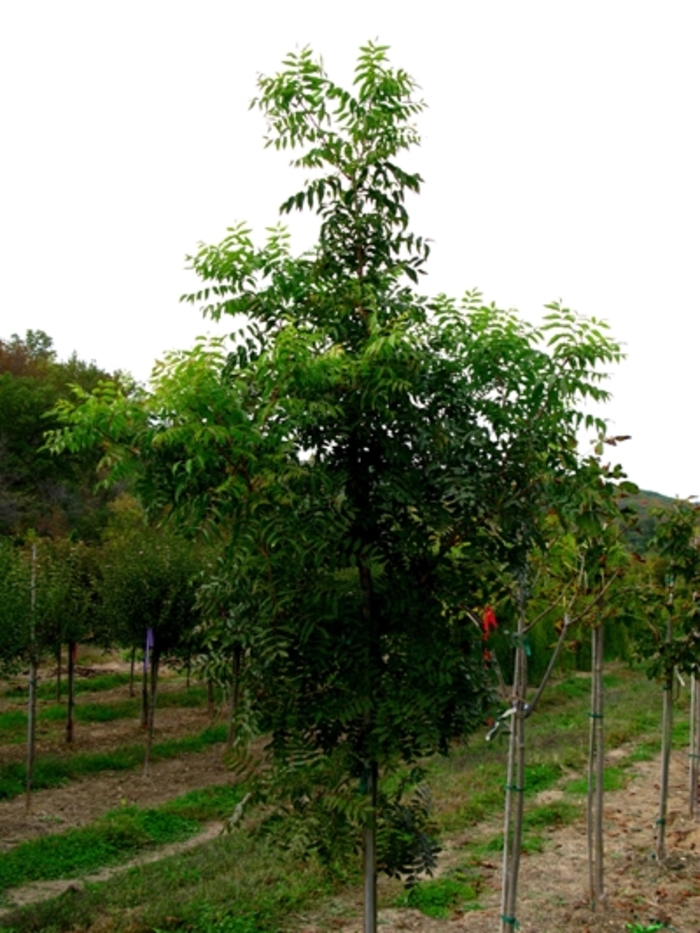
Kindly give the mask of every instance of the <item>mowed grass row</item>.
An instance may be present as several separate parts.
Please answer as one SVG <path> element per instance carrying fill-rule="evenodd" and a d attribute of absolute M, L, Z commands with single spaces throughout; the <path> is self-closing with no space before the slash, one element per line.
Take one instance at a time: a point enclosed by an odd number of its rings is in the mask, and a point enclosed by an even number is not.
<path fill-rule="evenodd" d="M 74 686 L 74 691 L 76 695 L 83 693 L 108 691 L 129 684 L 131 678 L 129 672 L 111 672 L 88 677 L 77 677 Z M 45 679 L 37 685 L 37 698 L 50 700 L 56 698 L 56 684 L 54 679 Z M 0 695 L 9 698 L 21 698 L 27 696 L 27 686 L 25 681 L 0 688 Z M 63 693 L 65 694 L 66 689 L 64 680 Z"/>
<path fill-rule="evenodd" d="M 125 718 L 137 718 L 140 710 L 140 698 L 133 698 L 95 702 L 76 703 L 74 709 L 75 721 L 80 724 L 111 722 Z M 207 702 L 206 691 L 203 687 L 191 686 L 192 687 L 172 690 L 162 690 L 158 695 L 156 708 L 203 708 Z M 13 708 L 0 713 L 0 743 L 24 739 L 27 727 L 27 712 L 20 708 Z M 66 705 L 54 703 L 38 708 L 37 723 L 63 723 L 66 718 Z M 220 690 L 215 698 L 220 702 Z"/>
<path fill-rule="evenodd" d="M 82 752 L 64 756 L 38 754 L 35 762 L 33 784 L 35 790 L 59 786 L 73 779 L 109 770 L 120 771 L 132 769 L 142 764 L 144 759 L 144 744 L 133 744 L 105 752 L 93 753 Z M 209 727 L 196 735 L 162 741 L 152 745 L 151 761 L 175 758 L 183 754 L 203 751 L 212 745 L 223 742 L 226 737 L 226 728 L 223 724 Z M 24 792 L 26 780 L 26 765 L 22 761 L 0 765 L 0 800 L 16 796 Z"/>
<path fill-rule="evenodd" d="M 188 792 L 157 808 L 140 808 L 136 806 L 124 806 L 111 811 L 84 827 L 23 842 L 5 853 L 0 861 L 0 896 L 8 888 L 31 882 L 74 877 L 127 860 L 145 849 L 186 839 L 198 831 L 203 823 L 229 817 L 245 792 L 240 785 L 219 785 Z"/>
<path fill-rule="evenodd" d="M 86 931 L 96 924 L 107 933 L 137 933 L 183 929 L 196 933 L 273 933 L 301 929 L 309 915 L 321 929 L 331 929 L 339 916 L 356 916 L 359 861 L 325 870 L 312 858 L 304 862 L 277 848 L 270 838 L 241 831 L 106 881 L 16 913 L 0 922 L 2 933 Z M 448 758 L 435 758 L 426 764 L 436 805 L 435 816 L 443 836 L 468 830 L 471 840 L 455 863 L 440 878 L 422 882 L 407 893 L 394 881 L 381 885 L 382 903 L 416 907 L 431 916 L 449 916 L 454 909 L 478 910 L 482 881 L 480 863 L 494 859 L 502 846 L 500 827 L 505 769 L 505 741 L 485 743 L 482 734 L 454 750 Z M 539 711 L 528 721 L 528 759 L 524 851 L 543 851 L 553 830 L 583 816 L 582 786 L 578 778 L 585 766 L 589 724 L 587 702 L 589 678 L 576 675 L 552 686 Z M 613 790 L 632 778 L 634 762 L 657 754 L 662 691 L 637 672 L 620 668 L 606 676 L 606 728 L 609 747 L 630 746 L 606 775 L 606 784 Z M 687 701 L 681 696 L 675 732 L 677 748 L 687 739 Z M 548 803 L 538 803 L 535 796 L 544 789 L 557 787 L 564 797 Z M 193 814 L 182 810 L 173 814 L 189 820 Z"/>

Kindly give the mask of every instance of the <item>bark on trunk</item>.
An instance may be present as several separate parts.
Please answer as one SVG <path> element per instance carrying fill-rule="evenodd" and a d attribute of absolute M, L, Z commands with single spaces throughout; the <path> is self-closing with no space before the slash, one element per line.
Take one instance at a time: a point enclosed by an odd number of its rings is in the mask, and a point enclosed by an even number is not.
<path fill-rule="evenodd" d="M 148 723 L 146 741 L 146 748 L 144 766 L 144 777 L 150 777 L 151 754 L 153 742 L 155 710 L 159 661 L 159 650 L 155 647 L 151 651 L 150 692 L 148 715 Z"/>
<path fill-rule="evenodd" d="M 692 692 L 693 706 L 691 721 L 691 727 L 692 741 L 690 747 L 690 805 L 691 815 L 697 822 L 700 818 L 700 708 L 700 679 L 693 675 L 691 688 Z"/>
<path fill-rule="evenodd" d="M 56 653 L 56 700 L 59 704 L 61 700 L 62 674 L 62 646 L 59 642 Z"/>
<path fill-rule="evenodd" d="M 133 698 L 135 694 L 135 668 L 136 652 L 136 648 L 137 647 L 133 646 L 131 651 L 130 668 L 129 696 Z"/>
<path fill-rule="evenodd" d="M 370 799 L 371 812 L 368 821 L 363 830 L 363 864 L 364 886 L 364 933 L 376 933 L 377 925 L 377 876 L 376 853 L 376 837 L 377 833 L 376 818 L 378 766 L 376 762 L 371 762 L 368 768 L 367 783 L 367 793 Z"/>
<path fill-rule="evenodd" d="M 77 642 L 71 641 L 68 646 L 68 664 L 67 675 L 68 679 L 67 688 L 67 705 L 66 728 L 66 744 L 72 744 L 74 737 L 74 686 L 75 664 L 77 652 Z"/>

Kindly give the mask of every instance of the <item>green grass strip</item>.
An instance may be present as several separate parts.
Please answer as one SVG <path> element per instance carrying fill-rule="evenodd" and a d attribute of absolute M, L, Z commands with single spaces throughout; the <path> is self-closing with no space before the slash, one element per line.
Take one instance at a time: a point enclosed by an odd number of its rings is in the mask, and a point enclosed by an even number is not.
<path fill-rule="evenodd" d="M 194 834 L 199 829 L 199 823 L 181 816 L 152 809 L 143 811 L 136 807 L 125 807 L 112 811 L 86 827 L 27 841 L 5 853 L 0 864 L 0 890 L 28 882 L 72 877 L 126 860 L 143 849 L 182 840 Z"/>
<path fill-rule="evenodd" d="M 103 753 L 79 753 L 69 757 L 49 756 L 40 756 L 36 759 L 33 786 L 35 790 L 58 786 L 74 778 L 109 770 L 129 770 L 144 762 L 144 745 L 131 745 Z M 183 753 L 200 752 L 212 745 L 223 742 L 226 735 L 226 726 L 208 727 L 197 735 L 155 743 L 151 755 L 153 761 L 174 758 Z M 23 793 L 26 780 L 26 767 L 23 761 L 0 766 L 0 799 L 7 799 Z"/>
<path fill-rule="evenodd" d="M 75 695 L 82 693 L 107 691 L 128 684 L 130 680 L 130 674 L 126 672 L 117 672 L 115 673 L 103 674 L 90 677 L 76 679 L 74 686 Z M 52 699 L 56 697 L 56 684 L 54 680 L 47 680 L 37 685 L 36 694 L 38 699 Z M 5 690 L 3 694 L 7 697 L 27 697 L 27 685 L 23 683 Z M 64 694 L 66 689 L 64 684 L 62 688 Z"/>
<path fill-rule="evenodd" d="M 0 863 L 0 891 L 28 882 L 68 878 L 128 860 L 141 850 L 183 840 L 193 835 L 202 823 L 229 816 L 245 792 L 240 785 L 221 785 L 191 791 L 157 808 L 142 809 L 135 806 L 122 807 L 111 811 L 84 827 L 23 842 L 6 853 Z"/>
<path fill-rule="evenodd" d="M 75 721 L 79 723 L 109 722 L 125 718 L 134 718 L 139 714 L 140 700 L 136 698 L 127 699 L 105 703 L 96 702 L 76 704 L 74 708 Z M 206 693 L 203 688 L 192 687 L 178 691 L 163 692 L 158 696 L 157 708 L 195 708 L 202 707 L 206 701 Z M 27 713 L 19 708 L 0 713 L 0 741 L 25 732 L 27 727 Z M 64 722 L 66 718 L 66 705 L 54 704 L 39 710 L 37 717 L 37 722 Z"/>

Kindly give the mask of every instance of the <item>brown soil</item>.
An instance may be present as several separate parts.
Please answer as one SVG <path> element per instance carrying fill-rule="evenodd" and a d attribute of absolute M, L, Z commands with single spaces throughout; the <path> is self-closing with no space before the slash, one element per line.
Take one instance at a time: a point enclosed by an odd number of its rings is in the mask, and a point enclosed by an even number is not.
<path fill-rule="evenodd" d="M 673 755 L 668 820 L 668 858 L 661 866 L 654 858 L 654 835 L 658 806 L 658 761 L 635 764 L 633 777 L 625 789 L 607 794 L 605 807 L 607 912 L 592 914 L 589 904 L 585 825 L 582 821 L 549 832 L 544 852 L 524 856 L 520 874 L 518 918 L 519 933 L 623 933 L 629 924 L 639 924 L 639 931 L 658 921 L 677 933 L 700 933 L 700 826 L 687 818 L 687 756 L 680 752 Z M 221 746 L 207 751 L 153 764 L 150 780 L 138 772 L 107 772 L 34 794 L 32 815 L 26 818 L 22 798 L 0 803 L 0 851 L 32 836 L 64 830 L 90 821 L 123 802 L 154 806 L 190 789 L 233 780 L 221 759 Z M 448 920 L 432 920 L 413 910 L 384 909 L 379 913 L 382 933 L 496 933 L 499 929 L 500 865 L 497 858 L 479 865 L 484 883 L 478 899 L 481 910 L 454 913 Z M 144 739 L 137 722 L 121 721 L 77 728 L 76 747 L 94 751 Z M 158 714 L 157 739 L 200 731 L 209 722 L 204 710 L 163 709 Z M 331 921 L 325 909 L 323 922 L 312 918 L 297 928 L 298 933 L 326 933 L 330 929 L 361 933 L 361 910 L 351 908 L 347 898 Z M 467 860 L 470 845 L 485 829 L 477 826 L 447 843 L 441 869 Z M 70 880 L 25 886 L 10 893 L 16 905 L 42 899 L 64 891 Z M 147 855 L 150 860 L 202 841 L 219 831 L 214 825 L 192 841 Z M 126 687 L 89 697 L 94 702 L 125 697 Z M 54 741 L 60 744 L 59 734 L 41 739 L 41 750 Z M 107 878 L 123 867 L 100 872 L 94 880 Z M 551 800 L 556 792 L 550 791 L 539 802 Z"/>
<path fill-rule="evenodd" d="M 658 761 L 636 764 L 633 778 L 625 789 L 605 794 L 605 867 L 607 903 L 605 912 L 594 913 L 590 910 L 585 821 L 551 830 L 543 853 L 525 855 L 520 869 L 517 920 L 520 933 L 627 933 L 628 925 L 641 931 L 658 922 L 676 933 L 700 933 L 700 825 L 688 819 L 687 755 L 678 752 L 673 755 L 667 829 L 668 858 L 662 866 L 654 859 L 655 825 L 658 814 Z M 477 900 L 483 909 L 466 912 L 457 911 L 447 920 L 432 920 L 415 911 L 389 909 L 380 911 L 381 933 L 499 933 L 501 864 L 497 857 L 480 865 L 484 885 Z M 447 846 L 441 870 L 466 859 L 471 841 L 482 829 L 476 826 L 473 832 Z M 360 918 L 349 923 L 336 922 L 334 928 L 347 933 L 362 933 Z M 326 928 L 321 923 L 304 926 L 303 933 L 322 933 Z M 548 791 L 536 802 L 543 803 L 553 799 L 557 792 Z"/>

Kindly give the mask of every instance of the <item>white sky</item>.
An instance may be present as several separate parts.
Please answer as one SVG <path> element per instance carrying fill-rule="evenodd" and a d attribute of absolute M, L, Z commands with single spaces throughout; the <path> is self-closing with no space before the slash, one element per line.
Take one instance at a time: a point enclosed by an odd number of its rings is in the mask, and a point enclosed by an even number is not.
<path fill-rule="evenodd" d="M 616 452 L 635 483 L 671 495 L 700 494 L 694 416 L 700 319 L 696 286 L 700 208 L 700 129 L 698 123 L 700 6 L 694 1 L 494 0 L 410 4 L 399 0 L 248 3 L 218 0 L 0 0 L 0 337 L 38 327 L 51 335 L 62 358 L 74 351 L 108 369 L 125 368 L 144 380 L 163 350 L 186 346 L 211 327 L 177 297 L 191 285 L 183 260 L 199 241 L 217 242 L 231 223 L 246 219 L 258 232 L 276 221 L 278 203 L 301 186 L 282 155 L 262 150 L 263 117 L 247 110 L 258 72 L 273 73 L 287 51 L 309 44 L 321 55 L 332 78 L 348 84 L 358 48 L 369 38 L 391 45 L 391 61 L 417 78 L 429 107 L 420 124 L 424 143 L 412 160 L 427 182 L 412 210 L 414 231 L 434 239 L 426 290 L 456 294 L 477 286 L 487 299 L 535 317 L 546 302 L 560 298 L 571 308 L 607 320 L 629 354 L 611 382 L 614 400 L 605 410 L 613 432 L 634 436 Z"/>

